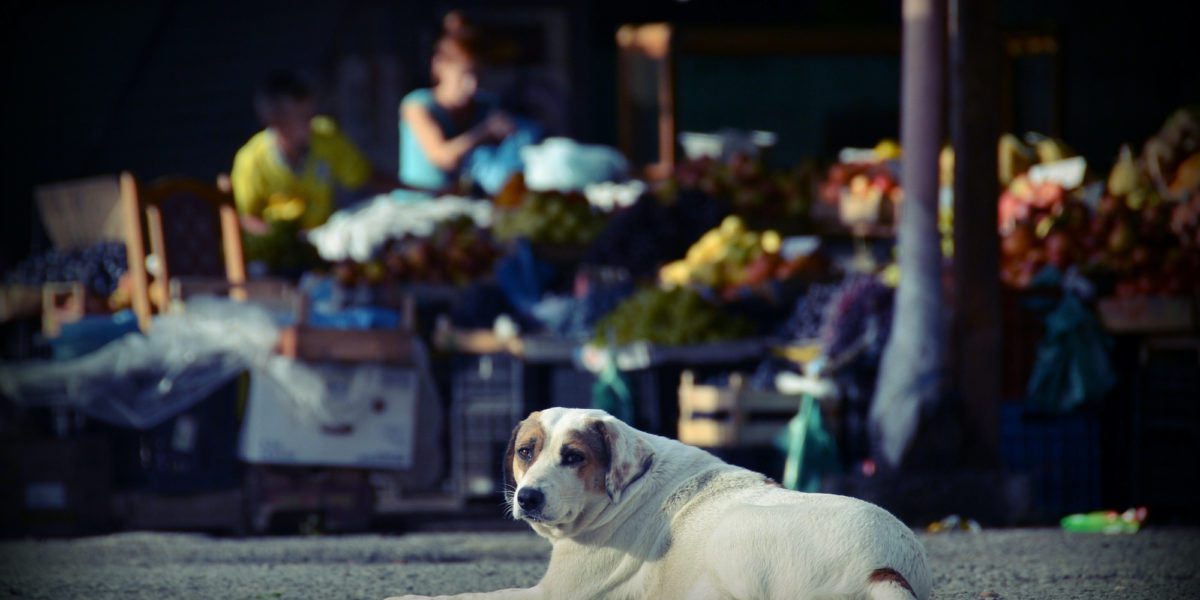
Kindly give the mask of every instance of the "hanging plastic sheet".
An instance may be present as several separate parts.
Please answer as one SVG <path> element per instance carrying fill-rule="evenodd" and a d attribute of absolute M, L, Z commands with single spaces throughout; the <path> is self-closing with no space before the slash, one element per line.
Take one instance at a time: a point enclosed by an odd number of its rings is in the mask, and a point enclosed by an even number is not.
<path fill-rule="evenodd" d="M 32 406 L 51 406 L 75 408 L 92 417 L 118 425 L 143 429 L 149 428 L 188 408 L 252 366 L 266 364 L 279 333 L 269 312 L 259 307 L 214 299 L 198 299 L 189 303 L 188 312 L 157 317 L 148 335 L 128 334 L 89 354 L 63 361 L 33 361 L 0 367 L 0 391 L 20 404 Z"/>
<path fill-rule="evenodd" d="M 355 394 L 331 395 L 320 372 L 304 364 L 273 353 L 279 333 L 276 316 L 261 306 L 215 298 L 195 298 L 189 301 L 186 312 L 158 316 L 148 334 L 129 334 L 86 356 L 64 361 L 36 361 L 0 366 L 0 393 L 24 406 L 69 407 L 118 426 L 148 429 L 185 410 L 243 372 L 250 371 L 253 377 L 269 377 L 283 389 L 292 411 L 302 419 L 324 425 L 340 426 L 370 415 L 370 408 L 347 398 L 369 399 L 387 392 L 381 372 L 367 367 L 355 376 Z M 431 380 L 426 348 L 415 339 L 412 354 L 421 394 L 436 399 L 436 391 Z M 370 387 L 381 388 L 372 394 Z"/>

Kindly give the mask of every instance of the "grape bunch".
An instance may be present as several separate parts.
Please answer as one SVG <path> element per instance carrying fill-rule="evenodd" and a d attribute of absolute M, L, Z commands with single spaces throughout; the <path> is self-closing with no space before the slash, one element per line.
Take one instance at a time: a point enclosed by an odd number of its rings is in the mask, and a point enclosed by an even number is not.
<path fill-rule="evenodd" d="M 826 310 L 831 300 L 837 293 L 840 287 L 839 283 L 817 283 L 809 286 L 803 296 L 798 299 L 791 314 L 778 333 L 778 337 L 783 340 L 800 342 L 820 339 L 826 315 Z"/>
<path fill-rule="evenodd" d="M 666 290 L 648 288 L 638 292 L 623 302 L 612 312 L 597 323 L 595 341 L 600 345 L 624 345 L 636 342 L 646 342 L 670 346 L 699 344 L 744 338 L 754 334 L 754 327 L 743 319 L 727 315 L 693 291 L 681 288 Z"/>
<path fill-rule="evenodd" d="M 125 248 L 122 242 L 106 241 L 87 247 L 66 251 L 55 249 L 27 258 L 5 275 L 5 282 L 12 284 L 39 285 L 51 282 L 81 282 L 93 292 L 102 296 L 109 296 L 116 290 L 118 281 L 127 269 Z"/>
<path fill-rule="evenodd" d="M 587 251 L 583 259 L 585 264 L 626 268 L 637 280 L 655 276 L 660 265 L 683 257 L 690 246 L 706 232 L 718 225 L 729 212 L 727 204 L 699 191 L 685 191 L 668 200 L 663 200 L 653 194 L 646 193 L 627 209 L 615 214 Z"/>
<path fill-rule="evenodd" d="M 881 355 L 891 331 L 894 299 L 894 290 L 872 276 L 859 276 L 846 279 L 828 305 L 821 336 L 826 355 L 836 360 L 843 355 L 861 346 L 867 357 L 876 358 Z"/>

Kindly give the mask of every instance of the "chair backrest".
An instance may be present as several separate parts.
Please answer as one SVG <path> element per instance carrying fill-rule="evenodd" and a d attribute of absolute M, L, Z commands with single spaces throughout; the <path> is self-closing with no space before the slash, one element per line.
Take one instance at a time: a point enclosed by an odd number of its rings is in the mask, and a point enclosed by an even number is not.
<path fill-rule="evenodd" d="M 125 237 L 125 222 L 121 213 L 119 180 L 116 174 L 59 182 L 39 186 L 35 190 L 36 203 L 43 226 L 56 248 L 65 249 L 84 247 L 108 240 L 119 241 Z"/>
<path fill-rule="evenodd" d="M 246 277 L 240 225 L 232 196 L 214 185 L 187 178 L 165 178 L 148 185 L 141 184 L 132 174 L 124 173 L 121 178 L 122 198 L 125 208 L 128 234 L 126 244 L 133 284 L 133 305 L 143 329 L 147 329 L 156 300 L 163 307 L 169 300 L 171 279 L 175 277 L 198 277 L 222 279 L 234 284 L 245 283 Z M 149 251 L 157 258 L 153 281 L 146 267 L 146 241 L 143 230 L 149 239 Z"/>

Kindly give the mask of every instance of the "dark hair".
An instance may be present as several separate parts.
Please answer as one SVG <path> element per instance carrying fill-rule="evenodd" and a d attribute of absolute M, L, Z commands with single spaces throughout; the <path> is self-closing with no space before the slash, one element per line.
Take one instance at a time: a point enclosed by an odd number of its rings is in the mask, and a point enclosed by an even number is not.
<path fill-rule="evenodd" d="M 451 11 L 444 16 L 442 24 L 442 32 L 435 46 L 433 58 L 433 62 L 477 64 L 484 58 L 481 36 L 477 28 L 468 22 L 460 11 Z"/>
<path fill-rule="evenodd" d="M 312 89 L 306 78 L 297 72 L 282 71 L 274 73 L 263 79 L 256 89 L 254 98 L 256 110 L 261 120 L 266 121 L 276 105 L 283 100 L 302 101 L 312 99 L 313 95 Z"/>

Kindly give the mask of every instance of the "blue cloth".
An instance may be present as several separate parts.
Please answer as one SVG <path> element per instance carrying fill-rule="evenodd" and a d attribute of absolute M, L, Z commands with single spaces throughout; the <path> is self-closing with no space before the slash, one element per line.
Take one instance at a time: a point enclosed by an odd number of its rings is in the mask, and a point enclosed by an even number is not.
<path fill-rule="evenodd" d="M 464 163 L 464 168 L 471 180 L 477 184 L 490 196 L 496 195 L 513 174 L 523 171 L 524 167 L 521 150 L 526 147 L 537 143 L 542 137 L 542 130 L 539 125 L 526 119 L 515 118 L 515 130 L 497 145 L 485 145 L 474 148 L 468 155 Z"/>
<path fill-rule="evenodd" d="M 445 172 L 432 163 L 425 153 L 411 128 L 401 119 L 399 124 L 400 154 L 399 179 L 403 184 L 418 188 L 434 190 L 442 189 L 456 182 L 458 172 Z M 436 103 L 432 89 L 424 88 L 411 91 L 401 102 L 402 109 L 405 105 L 414 104 L 425 107 L 440 127 L 443 135 L 448 139 L 458 136 L 468 129 L 481 123 L 496 106 L 496 102 L 488 95 L 480 93 L 475 96 L 476 108 L 469 123 L 463 129 L 457 126 L 446 109 Z"/>

